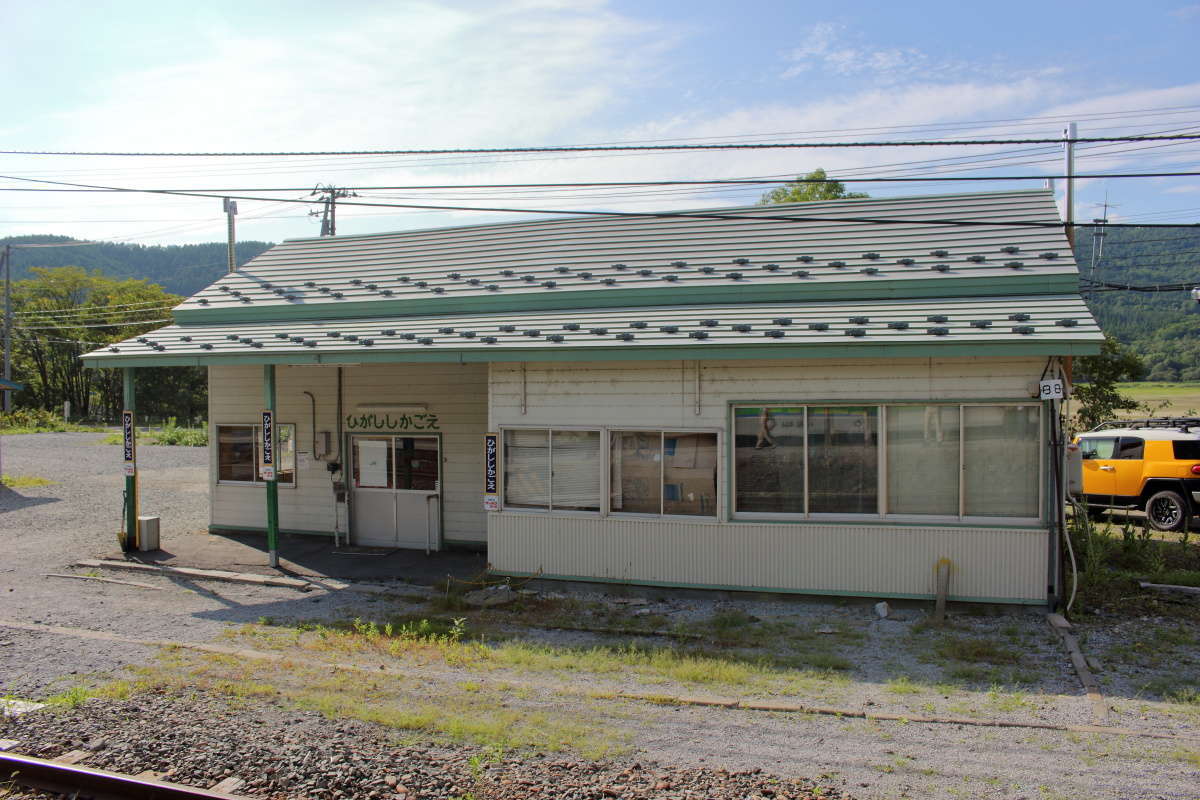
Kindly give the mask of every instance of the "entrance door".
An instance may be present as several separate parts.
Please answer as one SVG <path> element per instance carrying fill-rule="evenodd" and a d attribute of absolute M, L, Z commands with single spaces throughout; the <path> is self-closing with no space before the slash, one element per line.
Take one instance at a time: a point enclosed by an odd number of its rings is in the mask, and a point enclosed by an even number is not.
<path fill-rule="evenodd" d="M 438 550 L 440 536 L 440 457 L 438 436 L 353 435 L 352 440 L 352 527 L 354 543 L 359 545 Z"/>

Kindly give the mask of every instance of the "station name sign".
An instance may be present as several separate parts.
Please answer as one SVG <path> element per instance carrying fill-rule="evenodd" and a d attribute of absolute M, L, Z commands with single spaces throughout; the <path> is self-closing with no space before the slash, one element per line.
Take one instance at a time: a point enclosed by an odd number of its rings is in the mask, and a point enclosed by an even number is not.
<path fill-rule="evenodd" d="M 134 416 L 134 412 L 130 410 L 123 410 L 122 418 L 124 475 L 132 477 L 136 474 L 136 432 Z"/>
<path fill-rule="evenodd" d="M 345 417 L 345 425 L 348 430 L 381 431 L 406 431 L 439 430 L 439 423 L 438 414 L 422 412 L 420 413 L 370 413 L 350 414 Z"/>
<path fill-rule="evenodd" d="M 498 511 L 500 507 L 498 495 L 498 433 L 487 433 L 485 437 L 485 474 L 484 497 L 484 509 L 488 511 Z"/>
<path fill-rule="evenodd" d="M 269 481 L 275 480 L 274 438 L 273 419 L 273 412 L 265 409 L 262 413 L 262 421 L 261 430 L 262 438 L 260 451 L 262 455 L 260 470 L 263 479 Z"/>

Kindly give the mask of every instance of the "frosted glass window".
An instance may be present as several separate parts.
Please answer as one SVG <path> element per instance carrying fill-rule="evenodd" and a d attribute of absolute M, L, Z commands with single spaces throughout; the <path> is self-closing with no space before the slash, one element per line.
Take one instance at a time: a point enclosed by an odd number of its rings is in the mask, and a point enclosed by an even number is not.
<path fill-rule="evenodd" d="M 804 514 L 804 407 L 751 407 L 734 409 L 734 440 L 736 485 L 735 506 L 737 511 Z"/>
<path fill-rule="evenodd" d="M 506 506 L 548 509 L 550 500 L 549 430 L 506 430 L 504 436 L 504 489 Z"/>
<path fill-rule="evenodd" d="M 354 484 L 356 488 L 374 488 L 389 489 L 393 488 L 392 477 L 393 467 L 390 437 L 354 437 Z"/>
<path fill-rule="evenodd" d="M 665 432 L 663 436 L 663 514 L 702 516 L 716 516 L 716 503 L 717 438 L 715 433 L 675 433 Z"/>
<path fill-rule="evenodd" d="M 927 405 L 923 406 L 888 406 L 887 411 L 887 463 L 889 512 L 898 514 L 959 515 L 959 406 Z"/>
<path fill-rule="evenodd" d="M 610 434 L 611 460 L 610 510 L 616 512 L 661 514 L 662 510 L 662 434 L 658 432 L 621 432 L 615 431 Z"/>
<path fill-rule="evenodd" d="M 602 454 L 600 433 L 596 431 L 556 431 L 551 431 L 552 475 L 552 505 L 553 509 L 599 511 L 602 492 Z"/>
<path fill-rule="evenodd" d="M 813 513 L 878 513 L 879 460 L 878 455 L 878 408 L 873 406 L 851 407 L 808 407 L 807 427 L 809 482 L 809 510 Z"/>
<path fill-rule="evenodd" d="M 993 406 L 967 406 L 963 408 L 964 434 L 964 509 L 967 516 L 1020 517 L 1032 518 L 1039 516 L 1040 444 L 1040 407 L 1031 405 L 997 405 Z"/>

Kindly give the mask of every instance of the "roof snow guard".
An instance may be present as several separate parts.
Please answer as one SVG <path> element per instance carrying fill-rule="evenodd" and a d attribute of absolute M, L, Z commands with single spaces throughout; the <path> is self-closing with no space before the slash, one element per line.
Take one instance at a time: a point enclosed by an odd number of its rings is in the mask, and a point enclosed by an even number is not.
<path fill-rule="evenodd" d="M 185 301 L 174 312 L 177 324 L 84 356 L 85 364 L 100 366 L 248 362 L 281 363 L 592 358 L 715 357 L 767 357 L 787 351 L 903 347 L 907 353 L 963 345 L 1004 347 L 1007 353 L 1086 354 L 1097 352 L 1102 336 L 1078 295 L 1078 273 L 1050 191 L 1025 191 L 781 205 L 698 211 L 701 217 L 632 218 L 600 216 L 283 242 Z"/>

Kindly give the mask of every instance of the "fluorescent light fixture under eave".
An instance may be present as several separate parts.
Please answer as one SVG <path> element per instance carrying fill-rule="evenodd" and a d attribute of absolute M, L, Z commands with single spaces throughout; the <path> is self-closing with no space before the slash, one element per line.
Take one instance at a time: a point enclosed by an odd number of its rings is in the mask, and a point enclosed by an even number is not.
<path fill-rule="evenodd" d="M 425 403 L 414 403 L 397 402 L 393 403 L 361 403 L 356 405 L 356 410 L 361 412 L 368 411 L 391 411 L 420 412 L 427 411 L 429 405 Z"/>

